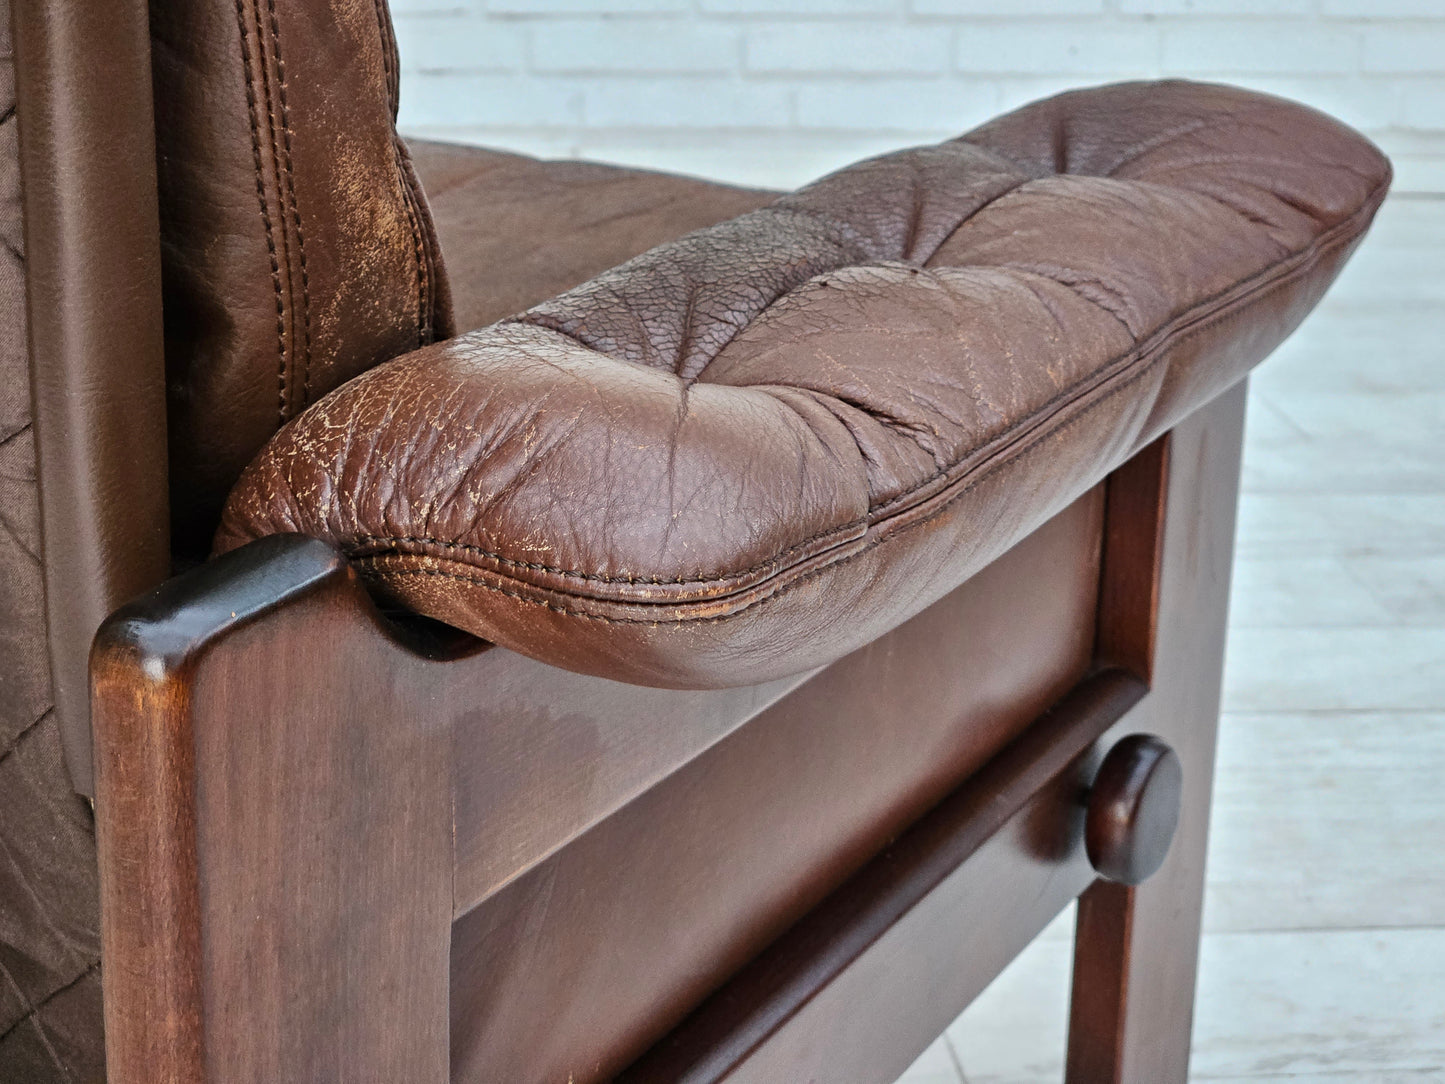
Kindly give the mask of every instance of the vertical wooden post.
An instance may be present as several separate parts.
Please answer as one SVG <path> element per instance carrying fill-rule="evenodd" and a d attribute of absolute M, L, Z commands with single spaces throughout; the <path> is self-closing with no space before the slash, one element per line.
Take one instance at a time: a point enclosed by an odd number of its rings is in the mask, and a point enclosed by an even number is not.
<path fill-rule="evenodd" d="M 1222 671 L 1246 386 L 1241 383 L 1181 423 L 1162 444 L 1142 454 L 1111 480 L 1099 633 L 1100 660 L 1120 664 L 1148 678 L 1152 690 L 1129 719 L 1130 729 L 1158 733 L 1177 750 L 1185 770 L 1180 827 L 1165 865 L 1149 882 L 1132 888 L 1099 881 L 1079 900 L 1067 1069 L 1069 1084 L 1184 1084 L 1188 1069 L 1208 827 Z M 1158 538 L 1157 559 L 1149 552 Z"/>
<path fill-rule="evenodd" d="M 97 765 L 108 1071 L 112 1084 L 220 1084 L 266 1081 L 397 1081 L 442 1084 L 448 1079 L 448 958 L 453 872 L 449 729 L 432 715 L 407 651 L 388 637 L 344 562 L 322 543 L 286 536 L 263 540 L 182 576 L 110 619 L 97 639 L 92 664 Z"/>

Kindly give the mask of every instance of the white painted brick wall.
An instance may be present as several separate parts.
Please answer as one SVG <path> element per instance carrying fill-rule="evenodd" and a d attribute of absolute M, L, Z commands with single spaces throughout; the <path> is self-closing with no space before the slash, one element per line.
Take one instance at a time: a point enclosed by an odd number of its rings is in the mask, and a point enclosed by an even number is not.
<path fill-rule="evenodd" d="M 790 185 L 865 153 L 958 133 L 1002 110 L 1069 87 L 1119 79 L 1178 75 L 1239 83 L 1306 101 L 1366 130 L 1393 154 L 1403 189 L 1445 191 L 1445 0 L 496 0 L 391 0 L 403 65 L 402 122 L 404 129 L 553 155 L 581 155 L 714 174 L 744 182 Z"/>

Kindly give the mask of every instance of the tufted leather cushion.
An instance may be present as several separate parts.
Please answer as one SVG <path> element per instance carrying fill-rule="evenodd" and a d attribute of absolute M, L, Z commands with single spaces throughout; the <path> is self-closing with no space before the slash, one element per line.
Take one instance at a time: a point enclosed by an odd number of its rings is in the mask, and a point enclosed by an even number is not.
<path fill-rule="evenodd" d="M 297 531 L 335 540 L 386 598 L 556 664 L 638 683 L 695 687 L 752 682 L 824 663 L 880 635 L 969 576 L 1182 416 L 1242 377 L 1298 324 L 1337 273 L 1385 194 L 1390 167 L 1370 143 L 1327 117 L 1279 99 L 1220 86 L 1170 82 L 1079 91 L 1029 106 L 947 144 L 892 154 L 847 168 L 765 208 L 659 247 L 512 319 L 387 363 L 325 398 L 272 441 L 232 494 L 217 544 L 223 550 L 268 532 Z"/>

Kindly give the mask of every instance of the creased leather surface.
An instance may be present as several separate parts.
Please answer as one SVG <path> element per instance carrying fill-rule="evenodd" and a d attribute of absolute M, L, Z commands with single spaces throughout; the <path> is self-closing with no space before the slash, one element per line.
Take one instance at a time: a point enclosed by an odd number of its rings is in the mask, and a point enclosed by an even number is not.
<path fill-rule="evenodd" d="M 888 155 L 845 169 L 765 208 L 666 244 L 516 317 L 381 366 L 320 402 L 270 444 L 233 493 L 217 544 L 223 550 L 265 533 L 294 530 L 335 540 L 389 599 L 558 665 L 649 685 L 708 686 L 759 681 L 826 662 L 878 636 L 961 582 L 1182 416 L 1240 378 L 1294 328 L 1326 289 L 1384 198 L 1390 167 L 1371 143 L 1329 118 L 1293 103 L 1233 88 L 1169 81 L 1079 91 L 1026 107 L 951 143 Z"/>
<path fill-rule="evenodd" d="M 181 551 L 204 550 L 227 490 L 268 437 L 311 402 L 358 372 L 429 342 L 448 329 L 446 293 L 427 209 L 394 122 L 398 98 L 396 49 L 384 0 L 331 0 L 327 3 L 283 3 L 278 0 L 166 0 L 152 4 L 152 41 L 164 260 L 173 524 Z"/>
<path fill-rule="evenodd" d="M 0 1081 L 33 1084 L 96 1082 L 104 1080 L 99 967 L 98 896 L 93 825 L 86 802 L 74 793 L 63 762 L 59 726 L 52 707 L 45 633 L 40 528 L 25 342 L 24 260 L 16 131 L 14 78 L 8 0 L 0 0 Z"/>
<path fill-rule="evenodd" d="M 652 247 L 768 204 L 779 194 L 739 188 L 673 175 L 579 161 L 547 161 L 487 149 L 415 140 L 410 142 L 413 160 L 431 207 L 453 295 L 456 330 L 470 331 L 516 313 L 584 281 Z"/>

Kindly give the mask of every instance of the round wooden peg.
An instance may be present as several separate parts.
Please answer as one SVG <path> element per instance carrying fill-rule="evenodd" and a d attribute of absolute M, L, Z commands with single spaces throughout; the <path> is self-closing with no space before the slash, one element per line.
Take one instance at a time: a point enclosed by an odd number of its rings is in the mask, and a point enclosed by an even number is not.
<path fill-rule="evenodd" d="M 1135 734 L 1118 741 L 1105 757 L 1088 795 L 1085 834 L 1086 851 L 1093 867 L 1103 879 L 1126 885 L 1139 885 L 1157 871 L 1165 859 L 1179 821 L 1183 772 L 1178 756 L 1166 742 L 1151 734 Z"/>

